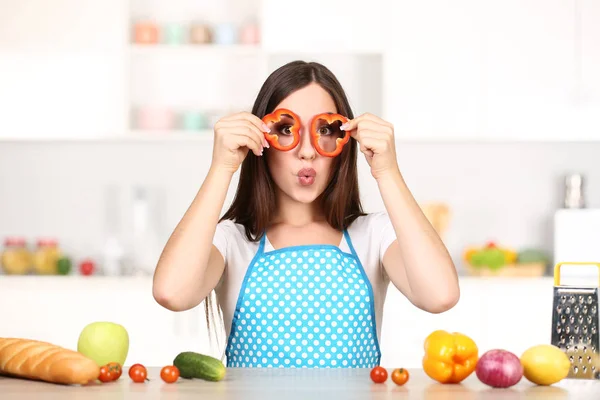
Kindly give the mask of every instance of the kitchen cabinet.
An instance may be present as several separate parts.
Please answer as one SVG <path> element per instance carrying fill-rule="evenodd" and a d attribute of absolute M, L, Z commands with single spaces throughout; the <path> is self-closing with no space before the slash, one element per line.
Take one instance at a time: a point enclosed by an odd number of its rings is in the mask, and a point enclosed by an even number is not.
<path fill-rule="evenodd" d="M 460 301 L 455 307 L 446 312 L 438 314 L 431 314 L 416 308 L 392 285 L 389 287 L 384 312 L 384 317 L 382 327 L 382 336 L 380 346 L 383 353 L 381 363 L 386 366 L 401 366 L 420 367 L 423 354 L 424 339 L 435 330 L 445 330 L 451 332 L 460 332 L 470 337 L 480 346 L 485 340 L 488 334 L 486 306 L 490 300 L 485 296 L 481 296 L 479 290 L 470 284 L 466 284 L 467 288 L 463 288 Z"/>
<path fill-rule="evenodd" d="M 21 337 L 46 341 L 71 349 L 76 349 L 79 334 L 88 323 L 99 321 L 108 321 L 121 324 L 128 330 L 130 345 L 126 366 L 138 362 L 148 365 L 167 365 L 180 351 L 193 350 L 216 355 L 219 351 L 215 345 L 211 346 L 205 326 L 205 316 L 202 305 L 186 312 L 175 313 L 165 309 L 156 303 L 152 296 L 152 279 L 144 277 L 129 277 L 121 279 L 94 277 L 90 278 L 82 277 L 4 277 L 0 278 L 0 300 L 4 306 L 0 310 L 1 329 L 0 337 Z"/>
<path fill-rule="evenodd" d="M 483 5 L 478 0 L 438 1 L 411 1 L 401 0 L 388 3 L 386 10 L 386 50 L 383 55 L 383 94 L 384 116 L 394 124 L 398 139 L 432 140 L 477 139 L 483 134 L 484 59 L 483 54 L 485 44 L 481 35 L 483 22 L 480 17 Z"/>
<path fill-rule="evenodd" d="M 381 51 L 383 27 L 382 17 L 386 12 L 386 7 L 387 0 L 372 0 L 367 3 L 360 0 L 307 0 L 300 2 L 296 0 L 262 0 L 261 5 L 262 48 L 269 53 L 372 53 Z"/>
<path fill-rule="evenodd" d="M 519 356 L 532 345 L 551 343 L 553 288 L 553 283 L 549 277 L 546 285 L 531 285 L 527 279 L 510 281 L 505 281 L 506 285 L 490 285 L 485 292 L 486 307 L 485 312 L 485 319 L 487 328 L 485 338 L 481 342 L 481 352 L 496 348 L 508 350 Z"/>
<path fill-rule="evenodd" d="M 223 332 L 209 341 L 202 305 L 191 310 L 177 313 L 166 310 L 156 303 L 151 295 L 152 277 L 41 277 L 36 276 L 16 277 L 0 276 L 0 319 L 2 323 L 0 337 L 20 337 L 47 341 L 76 350 L 78 336 L 86 324 L 96 321 L 109 321 L 122 324 L 128 331 L 130 338 L 130 348 L 126 366 L 138 362 L 148 365 L 166 365 L 181 351 L 192 350 L 221 357 L 226 343 Z M 461 301 L 452 309 L 442 314 L 431 314 L 416 308 L 392 285 L 388 289 L 381 332 L 382 366 L 393 367 L 420 368 L 425 338 L 433 331 L 439 329 L 464 333 L 476 342 L 481 353 L 494 348 L 502 348 L 519 354 L 532 345 L 550 342 L 553 278 L 479 278 L 461 277 Z"/>

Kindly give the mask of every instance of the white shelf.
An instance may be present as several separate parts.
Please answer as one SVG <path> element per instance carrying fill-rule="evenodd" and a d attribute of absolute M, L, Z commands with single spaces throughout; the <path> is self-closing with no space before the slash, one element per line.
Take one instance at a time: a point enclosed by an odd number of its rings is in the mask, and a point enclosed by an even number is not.
<path fill-rule="evenodd" d="M 213 130 L 187 131 L 182 131 L 178 130 L 168 131 L 150 130 L 146 131 L 142 130 L 132 130 L 132 131 L 120 134 L 94 135 L 39 135 L 33 134 L 16 137 L 4 137 L 0 136 L 0 143 L 19 142 L 116 142 L 175 141 L 184 141 L 213 143 Z"/>
<path fill-rule="evenodd" d="M 129 139 L 142 141 L 147 140 L 152 141 L 156 140 L 157 141 L 165 140 L 170 141 L 196 141 L 212 143 L 214 134 L 212 130 L 207 129 L 205 130 L 194 131 L 174 130 L 170 131 L 148 130 L 133 130 L 124 136 Z"/>
<path fill-rule="evenodd" d="M 147 45 L 134 43 L 130 45 L 132 55 L 157 56 L 172 55 L 174 54 L 187 56 L 200 55 L 262 55 L 264 50 L 258 45 L 253 45 L 237 44 L 229 45 L 207 44 L 181 44 L 177 45 L 161 44 L 149 44 Z"/>

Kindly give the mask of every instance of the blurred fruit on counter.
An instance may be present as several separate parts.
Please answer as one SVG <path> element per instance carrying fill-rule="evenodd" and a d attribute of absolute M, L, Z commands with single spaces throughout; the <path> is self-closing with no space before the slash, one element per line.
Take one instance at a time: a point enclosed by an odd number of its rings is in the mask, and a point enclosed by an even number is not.
<path fill-rule="evenodd" d="M 517 254 L 517 263 L 521 264 L 532 263 L 543 263 L 547 264 L 550 261 L 548 256 L 542 251 L 537 249 L 524 249 Z"/>
<path fill-rule="evenodd" d="M 95 271 L 96 269 L 95 264 L 92 260 L 88 259 L 84 259 L 80 264 L 79 268 L 81 275 L 87 276 L 92 275 Z"/>
<path fill-rule="evenodd" d="M 32 255 L 27 246 L 25 238 L 13 237 L 5 238 L 4 248 L 0 259 L 2 268 L 6 274 L 21 275 L 29 273 L 32 268 Z"/>
<path fill-rule="evenodd" d="M 546 269 L 549 258 L 543 251 L 535 249 L 526 249 L 517 251 L 509 247 L 504 247 L 500 246 L 491 240 L 482 247 L 467 247 L 463 253 L 463 260 L 469 275 L 478 276 L 513 276 L 517 277 L 532 276 L 542 276 Z"/>
<path fill-rule="evenodd" d="M 70 258 L 66 256 L 63 256 L 58 260 L 57 265 L 57 273 L 60 275 L 69 275 L 72 269 L 72 263 Z"/>
<path fill-rule="evenodd" d="M 79 271 L 74 270 L 73 266 L 74 262 L 72 257 L 64 252 L 59 246 L 58 240 L 51 238 L 41 238 L 36 241 L 36 248 L 30 249 L 25 238 L 13 236 L 7 237 L 4 241 L 4 246 L 0 251 L 0 264 L 2 272 L 7 275 L 71 275 L 78 272 L 82 275 L 91 275 L 96 273 L 97 269 L 93 260 L 89 258 L 83 259 L 79 265 Z"/>

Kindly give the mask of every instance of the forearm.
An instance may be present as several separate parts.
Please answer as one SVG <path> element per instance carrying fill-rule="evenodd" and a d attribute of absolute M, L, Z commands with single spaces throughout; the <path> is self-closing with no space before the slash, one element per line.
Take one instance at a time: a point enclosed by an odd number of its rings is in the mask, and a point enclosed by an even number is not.
<path fill-rule="evenodd" d="M 194 299 L 203 298 L 211 290 L 205 290 L 207 293 L 200 293 L 205 285 L 205 279 L 215 231 L 232 177 L 230 172 L 215 169 L 211 169 L 193 201 L 181 220 L 174 230 L 164 248 L 155 271 L 153 292 L 156 299 L 167 308 L 186 309 L 193 305 Z"/>
<path fill-rule="evenodd" d="M 391 258 L 389 265 L 385 265 L 388 275 L 405 279 L 410 291 L 411 301 L 429 310 L 444 310 L 451 307 L 458 301 L 459 291 L 457 274 L 452 260 L 443 242 L 425 216 L 406 185 L 400 172 L 396 171 L 378 179 L 379 190 L 392 223 L 397 239 L 397 256 Z"/>

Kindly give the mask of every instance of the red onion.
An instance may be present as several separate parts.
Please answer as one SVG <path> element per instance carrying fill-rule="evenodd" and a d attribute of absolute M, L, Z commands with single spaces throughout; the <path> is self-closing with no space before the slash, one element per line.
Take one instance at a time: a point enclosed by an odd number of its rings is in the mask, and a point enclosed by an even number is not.
<path fill-rule="evenodd" d="M 510 387 L 518 383 L 521 379 L 523 375 L 523 367 L 518 357 L 514 353 L 499 349 L 488 351 L 481 356 L 478 361 L 476 367 L 476 375 L 481 382 L 492 387 L 501 388 L 505 388 Z"/>

